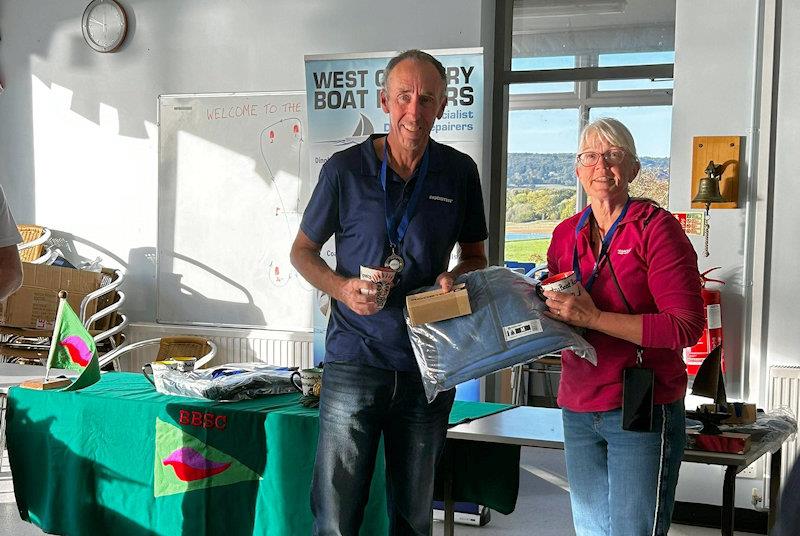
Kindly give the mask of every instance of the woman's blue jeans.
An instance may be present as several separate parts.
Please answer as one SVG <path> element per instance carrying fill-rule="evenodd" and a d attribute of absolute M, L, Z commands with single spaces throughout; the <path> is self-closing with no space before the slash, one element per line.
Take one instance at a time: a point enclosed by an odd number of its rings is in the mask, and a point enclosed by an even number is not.
<path fill-rule="evenodd" d="M 367 501 L 381 433 L 384 437 L 388 515 L 391 535 L 428 535 L 431 527 L 435 467 L 444 446 L 449 415 L 455 395 L 454 390 L 441 393 L 431 404 L 427 402 L 419 372 L 398 372 L 342 362 L 333 362 L 325 364 L 320 405 L 320 431 L 312 486 L 311 505 L 314 518 L 314 535 L 358 535 Z"/>
<path fill-rule="evenodd" d="M 624 431 L 621 424 L 621 410 L 581 413 L 563 410 L 566 462 L 574 526 L 577 536 L 659 536 L 667 534 L 673 509 L 679 469 L 686 442 L 684 402 L 680 400 L 673 403 L 654 407 L 652 432 Z"/>

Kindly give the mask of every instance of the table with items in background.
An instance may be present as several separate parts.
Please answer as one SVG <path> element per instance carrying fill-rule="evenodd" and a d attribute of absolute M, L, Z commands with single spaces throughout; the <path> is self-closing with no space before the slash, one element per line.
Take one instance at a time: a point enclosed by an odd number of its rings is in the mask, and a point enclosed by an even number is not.
<path fill-rule="evenodd" d="M 249 401 L 219 402 L 162 395 L 140 374 L 108 372 L 96 384 L 77 392 L 34 391 L 16 387 L 9 389 L 7 417 L 8 447 L 19 514 L 51 534 L 186 534 L 267 535 L 310 534 L 312 525 L 309 496 L 318 432 L 318 409 L 301 407 L 298 394 L 275 395 Z M 504 513 L 514 510 L 517 489 L 495 491 L 480 484 L 495 474 L 518 474 L 519 447 L 514 447 L 501 458 L 485 460 L 463 474 L 453 493 L 460 500 L 479 502 Z M 387 534 L 387 527 L 383 455 L 378 457 L 361 535 Z M 509 408 L 505 405 L 456 401 L 451 414 L 450 424 L 469 420 Z M 456 456 L 472 460 L 476 455 L 464 454 L 456 445 Z M 464 445 L 467 450 L 481 445 Z"/>
<path fill-rule="evenodd" d="M 498 449 L 523 446 L 551 448 L 563 448 L 563 427 L 560 409 L 520 406 L 452 427 L 448 432 L 448 447 L 454 443 L 482 445 L 487 459 L 497 459 Z M 721 533 L 726 536 L 733 535 L 735 476 L 767 453 L 771 453 L 768 528 L 772 528 L 777 513 L 780 484 L 781 446 L 791 433 L 784 431 L 777 431 L 752 441 L 749 451 L 744 454 L 730 454 L 686 449 L 682 461 L 722 466 L 726 468 L 722 488 Z M 482 482 L 483 486 L 509 490 L 518 488 L 518 467 L 515 471 L 497 471 L 490 482 Z M 457 496 L 448 492 L 449 486 L 445 484 L 445 536 L 452 536 L 454 529 L 453 503 Z M 446 484 L 452 477 L 454 484 L 465 474 L 461 469 L 463 463 L 455 463 L 446 457 L 442 465 L 443 479 Z"/>

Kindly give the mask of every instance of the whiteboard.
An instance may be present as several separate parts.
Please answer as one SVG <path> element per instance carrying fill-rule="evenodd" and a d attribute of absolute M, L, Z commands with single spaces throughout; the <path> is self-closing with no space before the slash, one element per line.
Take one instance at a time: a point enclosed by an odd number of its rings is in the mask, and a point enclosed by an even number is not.
<path fill-rule="evenodd" d="M 167 95 L 159 96 L 159 174 L 157 284 L 157 322 L 165 323 L 312 331 L 312 288 L 290 267 L 289 251 L 310 193 L 306 139 L 306 109 L 304 92 Z"/>

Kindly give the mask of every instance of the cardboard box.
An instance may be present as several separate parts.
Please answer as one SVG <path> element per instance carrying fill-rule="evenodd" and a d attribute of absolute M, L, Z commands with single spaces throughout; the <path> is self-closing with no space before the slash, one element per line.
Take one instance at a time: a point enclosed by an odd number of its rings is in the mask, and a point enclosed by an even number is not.
<path fill-rule="evenodd" d="M 694 450 L 701 450 L 711 452 L 718 452 L 738 454 L 744 454 L 749 450 L 751 442 L 750 434 L 726 432 L 717 435 L 707 434 L 702 434 L 690 429 L 687 433 L 687 448 Z"/>
<path fill-rule="evenodd" d="M 462 283 L 453 287 L 450 292 L 445 293 L 440 289 L 406 296 L 406 304 L 411 323 L 414 326 L 453 318 L 470 314 L 471 310 L 466 286 Z"/>
<path fill-rule="evenodd" d="M 5 325 L 23 328 L 48 330 L 53 328 L 58 305 L 58 291 L 63 290 L 68 293 L 67 301 L 78 315 L 81 301 L 87 294 L 99 288 L 102 276 L 100 273 L 46 265 L 36 265 L 23 262 L 23 285 L 19 290 L 0 303 L 0 325 Z M 89 304 L 87 314 L 92 315 L 96 310 L 96 300 Z"/>
<path fill-rule="evenodd" d="M 725 406 L 713 404 L 701 404 L 698 408 L 699 412 L 705 411 L 715 413 L 727 413 L 731 415 L 720 424 L 750 424 L 756 422 L 756 404 L 736 402 L 728 402 Z"/>

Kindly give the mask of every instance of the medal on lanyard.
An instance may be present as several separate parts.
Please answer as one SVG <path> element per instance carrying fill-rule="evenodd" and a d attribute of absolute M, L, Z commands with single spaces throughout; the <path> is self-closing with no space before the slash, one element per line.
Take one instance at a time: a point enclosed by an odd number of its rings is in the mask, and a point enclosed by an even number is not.
<path fill-rule="evenodd" d="M 608 254 L 609 247 L 618 226 L 627 213 L 631 201 L 629 197 L 620 214 L 611 226 L 603 239 L 600 251 L 591 274 L 584 287 L 587 291 L 590 291 L 599 272 L 599 269 L 604 259 Z M 575 235 L 576 239 L 573 251 L 573 268 L 577 281 L 581 282 L 582 278 L 580 268 L 577 249 L 577 244 L 580 230 L 583 228 L 592 212 L 591 206 L 588 206 L 580 218 L 576 227 Z"/>
<path fill-rule="evenodd" d="M 401 272 L 404 267 L 404 261 L 402 257 L 397 254 L 394 246 L 392 244 L 392 253 L 388 256 L 384 262 L 384 266 L 387 267 L 396 272 Z"/>
<path fill-rule="evenodd" d="M 429 157 L 429 145 L 427 146 L 421 162 L 417 181 L 400 222 L 395 222 L 394 211 L 391 206 L 387 184 L 388 138 L 384 142 L 383 159 L 380 172 L 380 180 L 385 196 L 385 214 L 387 233 L 392 253 L 384 260 L 384 266 L 389 268 L 399 273 L 403 270 L 405 263 L 404 259 L 398 254 L 398 249 L 404 237 L 421 195 L 424 180 L 427 174 Z"/>

